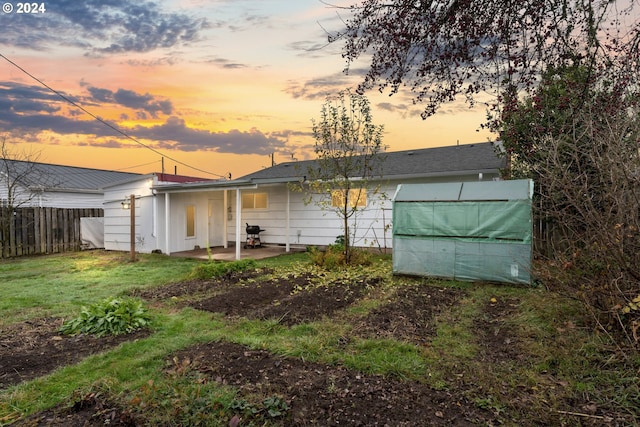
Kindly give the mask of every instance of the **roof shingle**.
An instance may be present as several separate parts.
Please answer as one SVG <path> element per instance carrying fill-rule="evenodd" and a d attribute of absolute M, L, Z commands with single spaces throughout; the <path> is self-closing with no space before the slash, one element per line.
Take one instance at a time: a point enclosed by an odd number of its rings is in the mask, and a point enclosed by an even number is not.
<path fill-rule="evenodd" d="M 493 143 L 486 142 L 473 144 L 380 153 L 384 158 L 382 169 L 382 177 L 391 178 L 437 175 L 452 175 L 467 172 L 498 170 L 505 167 L 505 160 L 499 156 Z M 291 162 L 284 163 L 252 173 L 241 178 L 241 180 L 262 180 L 296 178 L 301 176 L 307 170 L 318 163 L 314 160 Z"/>

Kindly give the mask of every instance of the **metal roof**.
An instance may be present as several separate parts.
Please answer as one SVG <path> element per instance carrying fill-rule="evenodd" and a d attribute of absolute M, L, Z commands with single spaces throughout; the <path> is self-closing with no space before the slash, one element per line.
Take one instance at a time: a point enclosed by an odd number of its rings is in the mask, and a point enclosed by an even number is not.
<path fill-rule="evenodd" d="M 0 174 L 9 173 L 11 179 L 16 179 L 22 185 L 28 188 L 33 189 L 59 191 L 99 191 L 103 188 L 120 181 L 124 181 L 142 175 L 134 173 L 103 170 L 25 161 L 4 159 L 0 159 Z"/>
<path fill-rule="evenodd" d="M 485 171 L 497 171 L 505 166 L 505 159 L 497 155 L 495 144 L 488 142 L 480 143 L 433 148 L 379 153 L 383 158 L 381 175 L 391 179 L 396 178 L 453 175 L 464 173 L 473 173 Z M 317 167 L 317 160 L 287 162 L 249 174 L 241 178 L 242 180 L 259 181 L 283 181 L 297 179 L 305 175 L 305 171 Z"/>

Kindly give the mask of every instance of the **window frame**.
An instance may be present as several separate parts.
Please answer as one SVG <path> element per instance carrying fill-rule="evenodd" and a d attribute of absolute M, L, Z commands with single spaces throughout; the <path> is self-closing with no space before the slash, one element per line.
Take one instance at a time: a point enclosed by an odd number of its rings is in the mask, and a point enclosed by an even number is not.
<path fill-rule="evenodd" d="M 349 207 L 352 209 L 356 209 L 363 208 L 367 206 L 367 188 L 350 188 L 349 191 Z M 345 203 L 344 204 L 344 200 L 345 189 L 335 189 L 331 191 L 331 206 L 334 208 L 343 208 Z"/>
<path fill-rule="evenodd" d="M 185 233 L 187 239 L 194 238 L 196 237 L 196 205 L 185 205 Z"/>
<path fill-rule="evenodd" d="M 242 209 L 253 210 L 264 210 L 268 209 L 269 204 L 268 197 L 268 192 L 243 192 L 241 195 L 241 201 Z M 257 201 L 261 201 L 262 197 L 264 200 L 264 206 L 260 206 L 256 207 Z M 246 198 L 251 198 L 251 206 L 247 206 L 247 203 L 245 203 Z"/>

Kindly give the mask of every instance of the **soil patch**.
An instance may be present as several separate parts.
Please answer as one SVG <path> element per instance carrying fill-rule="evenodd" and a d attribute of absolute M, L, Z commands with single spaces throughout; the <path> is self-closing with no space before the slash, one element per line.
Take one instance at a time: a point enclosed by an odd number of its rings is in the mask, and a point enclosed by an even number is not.
<path fill-rule="evenodd" d="M 201 310 L 213 312 L 222 313 L 228 316 L 245 316 L 257 309 L 272 304 L 277 304 L 283 299 L 288 298 L 296 285 L 295 280 L 281 279 L 276 280 L 262 281 L 257 280 L 252 282 L 244 283 L 238 285 L 231 288 L 226 291 L 212 297 L 189 303 L 191 307 Z M 302 283 L 306 283 L 306 279 L 300 279 Z"/>
<path fill-rule="evenodd" d="M 368 287 L 377 284 L 379 280 L 362 280 L 353 282 L 333 283 L 327 286 L 319 286 L 306 291 L 295 293 L 278 304 L 272 304 L 251 314 L 260 319 L 278 318 L 282 324 L 290 326 L 296 324 L 318 320 L 325 316 L 330 316 L 338 311 L 346 308 L 356 302 L 366 292 Z"/>
<path fill-rule="evenodd" d="M 461 299 L 466 294 L 463 290 L 448 288 L 441 288 L 423 285 L 412 285 L 408 286 L 398 287 L 386 303 L 374 309 L 363 319 L 357 323 L 354 329 L 359 336 L 368 337 L 404 340 L 418 344 L 425 344 L 431 341 L 436 331 L 435 317 L 443 311 L 457 305 Z"/>
<path fill-rule="evenodd" d="M 307 362 L 298 359 L 276 356 L 266 351 L 250 349 L 237 344 L 220 342 L 203 344 L 189 348 L 174 355 L 179 360 L 188 360 L 192 368 L 204 374 L 212 380 L 237 387 L 243 395 L 278 395 L 284 398 L 290 408 L 284 425 L 291 426 L 319 425 L 326 426 L 348 425 L 353 426 L 391 425 L 396 426 L 437 425 L 458 426 L 487 425 L 492 422 L 491 414 L 478 408 L 468 401 L 459 391 L 455 393 L 433 389 L 423 384 L 411 381 L 404 381 L 351 371 L 343 367 Z"/>
<path fill-rule="evenodd" d="M 278 319 L 280 323 L 289 326 L 305 322 L 317 320 L 325 316 L 330 316 L 337 311 L 345 308 L 352 304 L 365 293 L 367 288 L 376 284 L 379 280 L 355 280 L 351 282 L 336 282 L 329 285 L 312 286 L 309 276 L 304 275 L 265 281 L 249 281 L 229 288 L 222 292 L 211 297 L 188 303 L 191 307 L 201 310 L 220 313 L 230 316 L 246 317 L 250 319 Z"/>
<path fill-rule="evenodd" d="M 520 359 L 523 357 L 516 332 L 513 328 L 506 320 L 516 312 L 517 312 L 520 301 L 514 298 L 507 298 L 503 299 L 493 299 L 487 302 L 483 308 L 482 315 L 474 320 L 474 328 L 478 333 L 478 338 L 477 343 L 481 349 L 480 356 L 484 362 L 493 363 L 507 362 Z"/>
<path fill-rule="evenodd" d="M 265 270 L 254 270 L 245 272 L 231 272 L 216 278 L 207 280 L 201 279 L 197 279 L 174 283 L 169 284 L 153 288 L 132 290 L 129 294 L 132 296 L 150 300 L 160 301 L 169 299 L 175 297 L 180 297 L 190 295 L 204 294 L 214 292 L 219 292 L 229 288 L 244 280 L 250 280 L 268 271 Z"/>
<path fill-rule="evenodd" d="M 30 416 L 13 424 L 14 426 L 27 427 L 36 427 L 40 426 L 55 427 L 67 427 L 71 426 L 94 427 L 102 427 L 106 426 L 119 427 L 134 427 L 142 425 L 129 412 L 94 394 L 90 394 L 81 398 L 70 407 L 56 407 Z"/>
<path fill-rule="evenodd" d="M 139 331 L 131 334 L 112 336 L 97 337 L 90 335 L 80 335 L 72 336 L 60 335 L 58 331 L 64 320 L 56 318 L 45 318 L 28 321 L 10 326 L 0 331 L 0 389 L 45 375 L 59 367 L 76 363 L 88 356 L 100 352 L 124 342 L 148 336 L 149 331 Z"/>

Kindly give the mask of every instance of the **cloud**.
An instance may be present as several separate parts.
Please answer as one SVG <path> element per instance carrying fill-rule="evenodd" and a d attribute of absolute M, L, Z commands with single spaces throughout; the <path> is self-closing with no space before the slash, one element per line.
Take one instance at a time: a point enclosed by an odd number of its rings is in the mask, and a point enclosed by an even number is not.
<path fill-rule="evenodd" d="M 139 111 L 135 114 L 140 118 L 145 117 L 145 112 L 156 118 L 158 113 L 162 113 L 166 115 L 172 114 L 174 109 L 171 101 L 167 99 L 159 99 L 148 93 L 141 94 L 131 90 L 121 88 L 114 92 L 108 89 L 90 86 L 87 89 L 91 97 L 91 101 L 102 103 L 112 103 Z"/>
<path fill-rule="evenodd" d="M 197 151 L 201 150 L 240 154 L 268 154 L 286 145 L 286 139 L 279 136 L 267 135 L 254 128 L 249 131 L 231 130 L 227 132 L 214 132 L 206 130 L 189 128 L 183 119 L 176 117 L 170 117 L 165 123 L 151 127 L 137 126 L 130 131 L 137 137 L 160 142 L 162 147 L 185 151 Z"/>
<path fill-rule="evenodd" d="M 88 118 L 84 113 L 78 115 L 76 109 L 68 108 L 62 99 L 43 88 L 10 82 L 0 82 L 0 132 L 10 132 L 13 139 L 31 138 L 37 141 L 37 135 L 44 131 L 48 131 L 58 135 L 60 141 L 64 141 L 66 136 L 74 136 L 73 140 L 84 138 L 83 143 L 96 146 L 113 147 L 131 145 L 131 141 L 100 121 Z M 137 140 L 151 141 L 161 148 L 189 151 L 212 151 L 239 154 L 266 154 L 284 149 L 290 137 L 296 133 L 289 131 L 267 134 L 255 128 L 245 131 L 236 129 L 225 132 L 217 132 L 189 127 L 183 119 L 171 115 L 162 124 L 151 126 L 138 125 L 133 127 L 126 127 L 110 122 L 115 128 Z M 83 101 L 122 105 L 136 110 L 135 119 L 143 120 L 159 112 L 168 115 L 174 110 L 169 100 L 157 100 L 153 95 L 137 93 L 131 90 L 119 89 L 115 92 L 108 89 L 89 86 L 87 88 L 90 98 Z M 122 113 L 119 120 L 131 119 L 131 115 Z M 108 138 L 108 143 L 102 140 Z"/>
<path fill-rule="evenodd" d="M 128 52 L 147 52 L 189 43 L 199 40 L 200 33 L 209 27 L 207 20 L 182 13 L 167 12 L 161 8 L 160 4 L 152 1 L 134 2 L 127 0 L 59 0 L 47 4 L 47 12 L 39 15 L 21 14 L 12 14 L 11 19 L 3 19 L 3 30 L 0 34 L 0 44 L 35 50 L 45 50 L 50 47 L 57 48 L 63 46 L 80 48 L 90 55 L 99 55 Z"/>
<path fill-rule="evenodd" d="M 241 69 L 246 68 L 249 66 L 248 65 L 236 62 L 232 62 L 231 60 L 223 58 L 221 58 L 215 57 L 217 58 L 210 59 L 205 62 L 212 64 L 228 69 Z"/>
<path fill-rule="evenodd" d="M 156 100 L 152 95 L 148 94 L 141 95 L 133 91 L 124 89 L 119 89 L 114 94 L 114 100 L 121 105 L 134 109 L 140 109 L 148 112 L 154 117 L 158 111 L 168 115 L 172 113 L 173 107 L 170 100 Z"/>
<path fill-rule="evenodd" d="M 349 82 L 347 77 L 341 74 L 336 74 L 334 75 L 315 78 L 302 83 L 290 80 L 288 86 L 283 90 L 295 99 L 315 100 L 320 99 L 324 99 L 350 87 Z"/>

